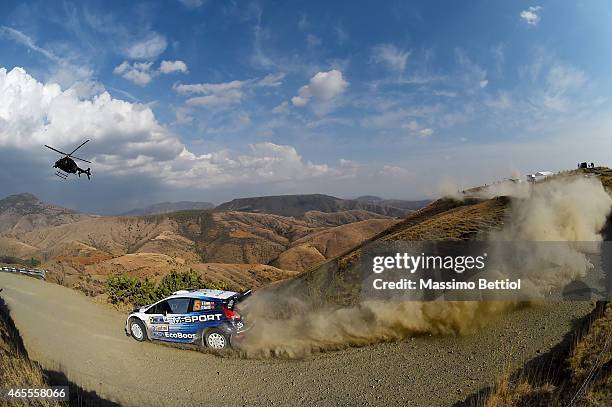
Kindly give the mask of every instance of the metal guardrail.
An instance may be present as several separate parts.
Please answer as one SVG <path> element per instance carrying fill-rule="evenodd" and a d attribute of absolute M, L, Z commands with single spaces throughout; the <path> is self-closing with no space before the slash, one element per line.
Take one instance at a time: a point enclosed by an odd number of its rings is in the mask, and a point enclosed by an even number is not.
<path fill-rule="evenodd" d="M 42 278 L 43 280 L 44 278 L 45 280 L 47 271 L 46 270 L 32 269 L 24 268 L 12 267 L 2 266 L 1 268 L 0 266 L 0 271 L 16 273 L 24 274 Z"/>

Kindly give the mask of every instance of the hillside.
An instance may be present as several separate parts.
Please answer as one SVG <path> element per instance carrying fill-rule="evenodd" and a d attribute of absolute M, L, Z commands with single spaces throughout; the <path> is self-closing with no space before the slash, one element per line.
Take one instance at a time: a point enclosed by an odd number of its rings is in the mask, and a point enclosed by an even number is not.
<path fill-rule="evenodd" d="M 387 219 L 371 219 L 347 224 L 313 233 L 296 240 L 292 243 L 290 248 L 281 253 L 271 264 L 283 269 L 292 269 L 301 271 L 305 271 L 314 265 L 320 264 L 345 252 L 349 248 L 357 246 L 365 240 L 388 228 L 397 222 Z"/>
<path fill-rule="evenodd" d="M 450 198 L 443 198 L 435 201 L 408 216 L 403 220 L 389 227 L 360 244 L 317 267 L 311 269 L 295 279 L 287 281 L 280 287 L 296 292 L 307 293 L 314 302 L 330 302 L 343 305 L 352 305 L 358 302 L 361 283 L 356 264 L 360 258 L 362 245 L 371 240 L 467 240 L 485 236 L 488 232 L 502 227 L 511 200 L 506 197 L 497 197 L 489 200 L 473 199 L 457 200 Z"/>
<path fill-rule="evenodd" d="M 142 209 L 136 209 L 120 214 L 120 216 L 136 216 L 151 215 L 162 214 L 186 210 L 195 210 L 199 209 L 204 210 L 214 208 L 215 205 L 209 202 L 178 201 L 180 202 L 166 202 L 154 204 Z"/>
<path fill-rule="evenodd" d="M 35 259 L 43 262 L 42 266 L 50 271 L 49 277 L 67 286 L 75 286 L 93 294 L 99 292 L 104 281 L 110 274 L 125 273 L 138 277 L 158 279 L 172 271 L 186 271 L 194 269 L 210 280 L 255 287 L 292 276 L 299 272 L 319 264 L 395 223 L 394 219 L 363 210 L 328 213 L 310 211 L 303 219 L 260 213 L 187 210 L 158 215 L 109 217 L 85 217 L 60 225 L 45 225 L 22 231 L 9 231 L 0 235 L 0 250 L 3 255 L 21 259 Z M 320 252 L 308 258 L 292 255 L 310 244 L 307 238 L 312 235 Z M 319 233 L 330 231 L 326 241 Z M 289 249 L 289 255 L 282 256 Z"/>
<path fill-rule="evenodd" d="M 534 229 L 527 237 L 533 239 L 533 233 L 539 233 L 544 237 L 539 240 L 546 240 L 551 228 L 558 228 L 559 233 L 568 233 L 568 240 L 576 239 L 575 230 L 586 230 L 584 226 L 568 224 L 571 217 L 582 216 L 602 217 L 602 214 L 584 213 L 585 209 L 575 206 L 585 193 L 597 192 L 599 199 L 605 194 L 597 185 L 601 184 L 610 194 L 612 190 L 612 170 L 602 167 L 592 169 L 563 172 L 539 182 L 535 185 L 520 184 L 516 186 L 517 197 L 503 195 L 486 198 L 466 197 L 462 199 L 446 198 L 439 199 L 409 215 L 405 218 L 353 248 L 312 269 L 293 280 L 285 282 L 281 287 L 289 288 L 293 293 L 307 293 L 315 303 L 330 302 L 345 305 L 352 305 L 358 303 L 361 280 L 358 269 L 358 263 L 362 253 L 362 246 L 371 241 L 390 241 L 397 240 L 416 241 L 439 240 L 471 240 L 486 239 L 491 232 L 500 230 L 512 225 L 519 230 L 529 226 L 537 219 L 543 218 L 550 222 L 558 222 L 542 225 L 534 225 Z M 516 219 L 508 219 L 515 203 L 520 208 Z M 539 215 L 527 222 L 526 211 L 532 211 Z M 604 203 L 598 211 L 609 210 Z M 515 223 L 526 222 L 519 228 Z M 552 210 L 544 215 L 543 210 Z M 529 203 L 533 196 L 535 203 Z M 589 226 L 594 221 L 588 220 Z"/>
<path fill-rule="evenodd" d="M 339 236 L 345 236 L 336 244 L 346 250 L 353 246 L 355 241 L 359 241 L 383 230 L 396 221 L 388 218 L 375 219 L 373 214 L 337 213 L 322 216 L 312 213 L 304 219 L 269 214 L 240 212 L 212 212 L 202 216 L 195 213 L 183 213 L 178 224 L 181 235 L 193 241 L 202 261 L 206 263 L 224 263 L 277 264 L 272 262 L 302 239 L 323 231 L 334 231 Z M 323 260 L 314 258 L 308 261 L 297 259 L 292 262 L 284 262 L 281 268 L 289 270 L 304 270 L 304 263 L 311 267 L 319 263 Z M 350 223 L 354 228 L 342 228 Z M 365 221 L 357 221 L 365 218 Z"/>
<path fill-rule="evenodd" d="M 311 194 L 307 195 L 293 195 L 267 196 L 235 199 L 221 204 L 215 209 L 219 211 L 238 211 L 245 212 L 266 213 L 299 218 L 304 216 L 308 211 L 315 211 L 329 213 L 353 210 L 363 210 L 386 216 L 395 217 L 402 217 L 411 212 L 409 209 L 401 208 L 365 201 L 340 199 L 332 196 L 320 194 Z"/>
<path fill-rule="evenodd" d="M 71 223 L 80 220 L 90 217 L 69 209 L 45 203 L 41 201 L 33 195 L 28 193 L 13 195 L 8 196 L 0 201 L 0 233 L 10 232 L 13 233 L 21 233 L 30 231 L 41 227 L 54 226 Z"/>

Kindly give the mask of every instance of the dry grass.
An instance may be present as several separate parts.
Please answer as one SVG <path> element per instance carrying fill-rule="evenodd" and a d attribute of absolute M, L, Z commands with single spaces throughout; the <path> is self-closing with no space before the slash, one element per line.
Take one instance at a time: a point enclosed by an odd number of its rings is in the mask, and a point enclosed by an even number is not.
<path fill-rule="evenodd" d="M 432 216 L 423 221 L 387 236 L 382 240 L 404 240 L 415 241 L 438 240 L 469 240 L 485 234 L 492 230 L 503 226 L 503 221 L 509 201 L 505 196 L 471 204 L 466 204 Z"/>
<path fill-rule="evenodd" d="M 358 261 L 361 255 L 361 247 L 369 242 L 379 240 L 402 240 L 415 241 L 438 240 L 467 240 L 474 239 L 491 231 L 503 227 L 503 222 L 509 203 L 509 197 L 499 197 L 488 200 L 483 200 L 468 198 L 461 201 L 450 198 L 442 198 L 411 214 L 407 218 L 368 240 L 355 249 L 338 257 L 339 271 L 344 271 L 348 269 Z"/>
<path fill-rule="evenodd" d="M 544 407 L 549 406 L 555 390 L 554 386 L 550 384 L 545 384 L 538 386 L 534 386 L 527 381 L 521 381 L 516 384 L 512 383 L 508 376 L 506 376 L 498 382 L 495 393 L 490 396 L 485 403 L 485 407 Z"/>
<path fill-rule="evenodd" d="M 548 376 L 541 374 L 526 374 L 519 372 L 513 380 L 510 374 L 502 377 L 483 403 L 485 407 L 571 406 L 590 407 L 603 407 L 612 405 L 612 303 L 599 303 L 600 315 L 592 320 L 585 329 L 577 334 L 573 345 L 566 358 L 564 369 L 555 375 Z"/>

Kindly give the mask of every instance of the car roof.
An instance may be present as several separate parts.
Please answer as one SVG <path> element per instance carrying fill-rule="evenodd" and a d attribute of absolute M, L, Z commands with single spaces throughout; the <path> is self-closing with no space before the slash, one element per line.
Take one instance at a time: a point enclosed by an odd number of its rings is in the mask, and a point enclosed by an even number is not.
<path fill-rule="evenodd" d="M 228 299 L 236 295 L 237 293 L 232 291 L 228 291 L 211 289 L 199 289 L 195 290 L 183 290 L 177 291 L 167 298 L 175 298 L 179 297 L 184 298 L 210 299 L 219 299 L 223 300 Z"/>

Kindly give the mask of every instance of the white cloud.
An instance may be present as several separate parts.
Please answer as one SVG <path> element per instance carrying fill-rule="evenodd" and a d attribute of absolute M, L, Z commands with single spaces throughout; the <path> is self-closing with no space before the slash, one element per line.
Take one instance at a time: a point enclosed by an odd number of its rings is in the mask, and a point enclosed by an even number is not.
<path fill-rule="evenodd" d="M 418 130 L 419 128 L 419 126 L 417 122 L 413 120 L 401 126 L 404 128 L 409 130 L 413 132 Z"/>
<path fill-rule="evenodd" d="M 188 84 L 178 84 L 174 85 L 173 89 L 177 92 L 181 94 L 206 93 L 214 94 L 217 93 L 221 93 L 232 90 L 241 89 L 245 85 L 245 81 L 234 80 L 229 82 L 219 83 L 210 83 Z"/>
<path fill-rule="evenodd" d="M 187 65 L 183 61 L 179 60 L 171 61 L 163 60 L 160 65 L 159 72 L 166 74 L 176 72 L 187 73 L 188 71 Z"/>
<path fill-rule="evenodd" d="M 168 129 L 160 124 L 149 107 L 115 99 L 105 92 L 83 101 L 72 89 L 62 90 L 60 86 L 52 83 L 44 84 L 37 81 L 20 68 L 15 68 L 9 72 L 0 67 L 0 148 L 15 148 L 30 154 L 33 160 L 39 160 L 41 145 L 48 144 L 65 151 L 87 138 L 92 140 L 81 153 L 93 162 L 92 168 L 96 174 L 136 177 L 144 176 L 167 185 L 194 188 L 205 188 L 217 185 L 250 184 L 303 180 L 324 177 L 343 176 L 342 167 L 335 168 L 305 160 L 292 146 L 269 143 L 259 143 L 251 145 L 246 152 L 223 150 L 198 155 L 193 153 Z M 248 116 L 238 117 L 241 122 L 250 120 Z"/>
<path fill-rule="evenodd" d="M 176 84 L 172 87 L 176 92 L 183 95 L 196 94 L 202 94 L 202 96 L 197 96 L 187 99 L 186 104 L 192 106 L 208 106 L 212 107 L 219 106 L 226 106 L 241 103 L 244 97 L 246 92 L 253 88 L 260 87 L 275 87 L 280 86 L 285 75 L 284 73 L 277 73 L 275 74 L 270 74 L 261 79 L 239 80 L 234 80 L 229 82 L 217 83 Z"/>
<path fill-rule="evenodd" d="M 426 138 L 434 134 L 434 132 L 432 128 L 422 126 L 414 120 L 409 122 L 401 125 L 402 128 L 408 130 L 409 134 L 417 137 Z"/>
<path fill-rule="evenodd" d="M 334 31 L 336 35 L 337 39 L 337 43 L 341 45 L 347 42 L 350 38 L 348 33 L 344 27 L 341 21 L 339 21 L 334 27 Z"/>
<path fill-rule="evenodd" d="M 389 165 L 384 165 L 382 169 L 377 173 L 381 176 L 385 177 L 398 178 L 404 180 L 415 178 L 415 174 L 408 170 L 402 167 Z"/>
<path fill-rule="evenodd" d="M 560 64 L 553 64 L 549 69 L 545 78 L 545 88 L 542 97 L 542 105 L 551 110 L 562 112 L 568 111 L 572 102 L 570 95 L 574 94 L 578 91 L 582 90 L 587 81 L 585 74 L 583 72 L 572 67 Z"/>
<path fill-rule="evenodd" d="M 487 71 L 474 62 L 466 55 L 464 51 L 460 49 L 456 49 L 456 56 L 457 62 L 461 70 L 459 73 L 459 78 L 464 84 L 468 93 L 473 91 L 475 89 L 484 89 L 489 83 L 487 76 Z"/>
<path fill-rule="evenodd" d="M 418 131 L 418 135 L 421 137 L 428 137 L 432 135 L 433 133 L 433 129 L 429 128 L 424 128 Z"/>
<path fill-rule="evenodd" d="M 304 30 L 310 27 L 307 16 L 305 14 L 301 13 L 298 22 L 298 27 L 300 30 Z"/>
<path fill-rule="evenodd" d="M 283 102 L 274 108 L 272 110 L 273 113 L 278 114 L 286 113 L 287 112 L 289 108 L 289 104 L 287 101 L 283 101 Z"/>
<path fill-rule="evenodd" d="M 491 49 L 491 52 L 494 59 L 495 60 L 496 70 L 497 75 L 501 77 L 503 74 L 503 67 L 505 60 L 505 45 L 501 43 Z"/>
<path fill-rule="evenodd" d="M 328 101 L 340 95 L 345 91 L 349 84 L 343 77 L 342 72 L 338 70 L 333 70 L 326 72 L 319 72 L 311 78 L 309 84 L 301 87 L 297 96 L 294 96 L 291 100 L 294 106 L 305 106 L 314 97 L 324 101 Z"/>
<path fill-rule="evenodd" d="M 261 86 L 276 87 L 281 86 L 285 77 L 285 73 L 279 72 L 281 73 L 269 74 L 264 77 L 256 82 L 257 86 Z"/>
<path fill-rule="evenodd" d="M 193 122 L 193 118 L 190 114 L 190 112 L 188 108 L 180 107 L 176 109 L 175 114 L 176 123 L 179 124 L 183 125 L 185 124 L 189 124 Z"/>
<path fill-rule="evenodd" d="M 243 87 L 245 86 L 246 81 L 235 80 L 230 82 L 220 83 L 179 84 L 174 84 L 173 88 L 177 93 L 184 94 L 203 94 L 203 96 L 190 97 L 186 102 L 188 106 L 207 106 L 214 107 L 231 105 L 240 103 L 244 95 Z"/>
<path fill-rule="evenodd" d="M 237 104 L 241 102 L 244 94 L 239 90 L 230 90 L 223 92 L 215 93 L 207 95 L 194 97 L 187 99 L 186 104 L 190 106 L 205 106 L 216 107 Z"/>
<path fill-rule="evenodd" d="M 144 38 L 132 43 L 124 48 L 124 53 L 128 58 L 135 59 L 154 59 L 164 52 L 167 47 L 167 42 L 165 37 L 155 32 L 151 32 Z"/>
<path fill-rule="evenodd" d="M 380 130 L 388 130 L 401 128 L 410 129 L 420 128 L 415 119 L 423 121 L 431 117 L 437 117 L 444 112 L 443 106 L 438 103 L 433 105 L 425 105 L 408 107 L 404 107 L 397 109 L 391 109 L 386 106 L 381 106 L 377 112 L 364 116 L 359 123 L 365 128 Z"/>
<path fill-rule="evenodd" d="M 153 68 L 153 62 L 137 62 L 129 63 L 128 61 L 124 61 L 114 69 L 114 73 L 140 86 L 146 86 L 155 77 L 161 74 L 168 74 L 178 72 L 187 73 L 187 65 L 182 61 L 176 60 L 178 61 L 162 61 L 158 70 Z"/>
<path fill-rule="evenodd" d="M 204 3 L 204 0 L 177 0 L 184 6 L 189 9 L 193 9 L 201 7 Z"/>
<path fill-rule="evenodd" d="M 320 38 L 313 34 L 308 34 L 306 38 L 307 46 L 310 48 L 312 48 L 320 46 L 322 42 Z"/>
<path fill-rule="evenodd" d="M 36 45 L 34 41 L 28 36 L 22 32 L 18 30 L 8 27 L 4 26 L 0 26 L 0 34 L 7 35 L 17 42 L 25 46 L 30 49 L 43 55 L 49 59 L 58 62 L 62 58 L 60 58 L 52 52 L 45 49 Z"/>
<path fill-rule="evenodd" d="M 535 51 L 534 57 L 529 64 L 519 70 L 520 80 L 513 87 L 497 91 L 495 95 L 487 96 L 483 102 L 487 109 L 486 116 L 494 122 L 496 126 L 506 132 L 537 134 L 554 134 L 578 123 L 585 125 L 585 118 L 600 114 L 606 103 L 596 87 L 596 82 L 581 70 L 558 59 L 541 49 Z"/>
<path fill-rule="evenodd" d="M 405 69 L 408 57 L 410 56 L 410 51 L 404 51 L 391 44 L 380 44 L 373 47 L 371 51 L 372 59 L 374 62 L 385 65 L 390 70 L 401 74 Z"/>
<path fill-rule="evenodd" d="M 434 96 L 438 96 L 450 98 L 454 98 L 458 96 L 457 92 L 445 90 L 434 90 L 433 93 Z"/>
<path fill-rule="evenodd" d="M 540 6 L 531 6 L 526 10 L 521 11 L 520 16 L 520 17 L 530 25 L 537 25 L 538 23 L 541 19 L 539 15 L 538 16 L 538 11 L 542 9 L 542 7 Z"/>
<path fill-rule="evenodd" d="M 96 139 L 96 145 L 103 146 L 108 154 L 118 154 L 127 159 L 135 158 L 145 151 L 152 157 L 163 159 L 180 153 L 182 145 L 157 123 L 151 110 L 146 107 L 111 98 L 109 94 L 104 92 L 87 100 L 81 99 L 71 88 L 64 91 L 55 83 L 43 84 L 37 81 L 20 68 L 15 68 L 9 72 L 1 67 L 0 75 L 0 145 L 21 148 L 50 144 L 61 147 L 75 143 L 84 138 Z M 27 116 L 23 114 L 25 108 L 28 112 Z"/>
<path fill-rule="evenodd" d="M 151 69 L 153 62 L 136 62 L 132 64 L 126 61 L 115 67 L 113 72 L 118 75 L 120 75 L 124 78 L 140 86 L 144 86 L 148 84 L 156 73 Z"/>
<path fill-rule="evenodd" d="M 33 39 L 21 31 L 5 26 L 0 26 L 0 35 L 7 36 L 16 42 L 41 55 L 48 59 L 52 63 L 48 65 L 51 69 L 50 79 L 60 84 L 65 87 L 75 86 L 81 89 L 90 88 L 102 88 L 102 85 L 92 80 L 93 70 L 85 64 L 80 64 L 68 59 L 64 58 L 45 48 L 38 46 Z"/>

